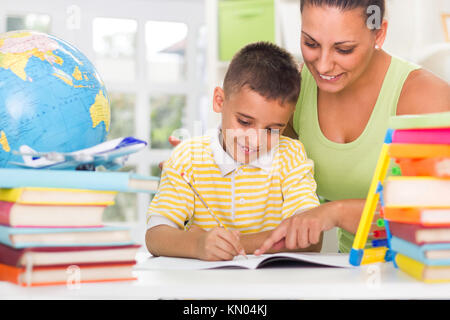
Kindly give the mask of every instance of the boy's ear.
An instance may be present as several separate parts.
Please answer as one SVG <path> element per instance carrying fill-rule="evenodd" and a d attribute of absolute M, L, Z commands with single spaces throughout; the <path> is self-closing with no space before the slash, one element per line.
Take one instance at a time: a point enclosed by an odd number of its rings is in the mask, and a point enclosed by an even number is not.
<path fill-rule="evenodd" d="M 213 110 L 217 113 L 221 113 L 223 109 L 224 99 L 225 101 L 225 95 L 224 91 L 221 87 L 217 87 L 214 89 L 213 100 Z"/>

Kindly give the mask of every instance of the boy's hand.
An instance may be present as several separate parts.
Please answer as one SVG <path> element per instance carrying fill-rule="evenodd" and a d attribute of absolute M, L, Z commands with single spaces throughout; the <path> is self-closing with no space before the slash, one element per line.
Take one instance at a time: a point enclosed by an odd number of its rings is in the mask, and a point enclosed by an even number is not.
<path fill-rule="evenodd" d="M 198 250 L 198 255 L 200 259 L 209 261 L 232 260 L 236 256 L 245 252 L 240 242 L 239 231 L 235 230 L 226 230 L 223 228 L 217 227 L 206 232 L 204 232 L 199 235 Z"/>

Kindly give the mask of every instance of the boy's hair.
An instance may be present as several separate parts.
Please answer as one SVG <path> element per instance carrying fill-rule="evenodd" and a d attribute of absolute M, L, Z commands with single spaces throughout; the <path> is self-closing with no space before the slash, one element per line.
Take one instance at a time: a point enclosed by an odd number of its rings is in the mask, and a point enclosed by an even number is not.
<path fill-rule="evenodd" d="M 230 64 L 225 76 L 223 85 L 226 96 L 239 91 L 245 85 L 265 98 L 271 100 L 278 100 L 283 104 L 286 102 L 292 104 L 296 104 L 299 96 L 301 78 L 298 64 L 290 53 L 276 45 L 268 42 L 257 42 L 245 46 L 235 54 Z"/>

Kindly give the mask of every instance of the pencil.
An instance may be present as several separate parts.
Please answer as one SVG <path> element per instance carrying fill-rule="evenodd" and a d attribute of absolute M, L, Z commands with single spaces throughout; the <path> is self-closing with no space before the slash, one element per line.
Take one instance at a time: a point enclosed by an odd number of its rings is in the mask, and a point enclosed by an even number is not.
<path fill-rule="evenodd" d="M 209 213 L 215 220 L 218 224 L 218 225 L 226 230 L 228 230 L 228 229 L 221 221 L 212 211 L 211 209 L 207 204 L 205 200 L 204 200 L 196 189 L 190 182 L 186 177 L 183 172 L 182 174 L 181 172 L 181 176 L 184 180 L 189 186 L 197 197 L 198 197 Z M 243 248 L 242 251 L 240 253 L 246 258 L 248 258 L 245 253 L 245 251 Z"/>

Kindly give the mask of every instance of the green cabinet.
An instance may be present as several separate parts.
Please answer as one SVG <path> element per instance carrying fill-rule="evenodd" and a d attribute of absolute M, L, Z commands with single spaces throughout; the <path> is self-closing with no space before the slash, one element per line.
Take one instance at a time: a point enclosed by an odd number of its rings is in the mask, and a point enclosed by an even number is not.
<path fill-rule="evenodd" d="M 275 42 L 275 19 L 274 0 L 219 0 L 218 7 L 219 22 L 218 26 L 219 40 L 219 60 L 224 61 L 229 61 L 238 50 L 250 42 L 263 41 Z"/>

